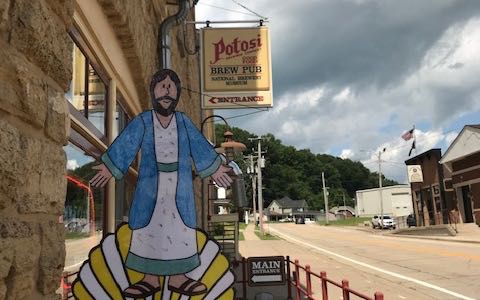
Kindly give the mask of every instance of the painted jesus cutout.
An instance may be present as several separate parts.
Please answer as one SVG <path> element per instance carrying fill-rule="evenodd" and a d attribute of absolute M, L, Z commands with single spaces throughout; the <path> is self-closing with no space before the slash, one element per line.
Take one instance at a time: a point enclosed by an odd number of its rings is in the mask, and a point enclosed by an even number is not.
<path fill-rule="evenodd" d="M 185 296 L 205 295 L 206 298 L 231 298 L 226 293 L 233 295 L 233 275 L 228 271 L 229 265 L 225 266 L 225 259 L 219 264 L 214 258 L 222 255 L 217 244 L 209 240 L 196 226 L 196 212 L 193 189 L 192 174 L 192 162 L 200 178 L 211 177 L 220 187 L 229 187 L 232 181 L 228 174 L 231 168 L 223 164 L 223 160 L 192 122 L 184 113 L 175 111 L 181 92 L 181 82 L 176 73 L 168 68 L 153 74 L 150 87 L 153 109 L 142 113 L 132 120 L 101 157 L 102 164 L 94 167 L 99 172 L 90 180 L 93 186 L 102 187 L 113 177 L 118 180 L 122 178 L 139 151 L 141 155 L 137 184 L 129 214 L 128 225 L 119 226 L 115 235 L 105 237 L 99 246 L 90 252 L 89 259 L 82 267 L 72 292 L 80 300 L 83 294 L 88 295 L 95 299 L 105 296 L 109 298 L 130 298 L 163 299 L 175 293 Z M 222 268 L 213 283 L 204 283 L 201 279 L 207 277 L 205 273 L 214 263 Z M 103 268 L 110 276 L 101 275 Z M 113 291 L 112 284 L 112 280 L 117 290 Z M 93 296 L 96 291 L 101 296 Z M 223 286 L 216 286 L 222 281 Z"/>

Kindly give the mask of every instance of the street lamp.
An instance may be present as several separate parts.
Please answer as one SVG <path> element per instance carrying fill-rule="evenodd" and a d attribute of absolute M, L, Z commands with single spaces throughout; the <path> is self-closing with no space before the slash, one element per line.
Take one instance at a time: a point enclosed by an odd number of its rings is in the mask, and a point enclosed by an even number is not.
<path fill-rule="evenodd" d="M 233 139 L 233 133 L 229 130 L 230 128 L 227 121 L 222 117 L 218 115 L 211 115 L 203 120 L 201 126 L 201 130 L 203 135 L 203 129 L 205 124 L 207 120 L 214 118 L 220 118 L 225 124 L 227 130 L 225 131 L 224 136 L 225 140 L 220 145 L 220 147 L 215 147 L 216 152 L 224 154 L 226 160 L 226 164 L 233 168 L 233 170 L 230 174 L 233 178 L 232 188 L 233 198 L 234 202 L 237 207 L 244 207 L 246 202 L 244 182 L 241 170 L 238 166 L 234 161 L 235 154 L 241 153 L 247 148 L 243 143 L 237 142 Z M 204 197 L 202 191 L 202 199 Z"/>

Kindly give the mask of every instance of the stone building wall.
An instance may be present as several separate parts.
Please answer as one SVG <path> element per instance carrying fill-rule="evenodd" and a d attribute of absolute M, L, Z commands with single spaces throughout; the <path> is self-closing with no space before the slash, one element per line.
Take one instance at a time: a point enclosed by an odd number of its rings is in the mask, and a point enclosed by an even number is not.
<path fill-rule="evenodd" d="M 64 227 L 58 220 L 63 214 L 66 189 L 66 157 L 62 147 L 68 143 L 69 120 L 64 94 L 68 90 L 72 75 L 72 42 L 68 35 L 68 29 L 73 23 L 73 15 L 75 4 L 73 0 L 0 0 L 0 234 L 0 299 L 56 299 L 55 292 L 59 286 L 65 258 Z M 157 52 L 157 31 L 161 20 L 178 9 L 177 5 L 166 5 L 166 1 L 148 1 L 98 0 L 117 36 L 129 64 L 143 108 L 147 110 L 151 106 L 148 91 L 150 76 L 158 69 Z M 172 68 L 179 73 L 184 87 L 198 92 L 198 57 L 188 55 L 183 48 L 183 37 L 179 26 L 175 26 L 172 36 Z M 178 110 L 185 111 L 200 127 L 201 117 L 199 94 L 183 90 Z M 193 28 L 188 28 L 187 44 L 193 49 L 194 41 Z M 200 199 L 199 187 L 197 182 L 197 199 Z"/>
<path fill-rule="evenodd" d="M 64 200 L 66 189 L 65 171 L 66 158 L 62 147 L 67 143 L 66 130 L 68 126 L 64 94 L 69 85 L 72 71 L 71 54 L 72 44 L 66 33 L 70 25 L 73 12 L 73 1 L 35 0 L 6 0 L 0 2 L 0 204 L 0 299 L 54 299 L 63 267 L 65 254 L 63 224 L 59 224 L 59 216 L 63 215 Z"/>

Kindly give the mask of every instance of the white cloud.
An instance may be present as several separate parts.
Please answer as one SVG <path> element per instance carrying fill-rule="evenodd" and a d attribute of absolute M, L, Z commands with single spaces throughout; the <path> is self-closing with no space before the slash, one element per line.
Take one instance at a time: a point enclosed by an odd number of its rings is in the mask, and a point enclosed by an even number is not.
<path fill-rule="evenodd" d="M 448 146 L 449 145 L 455 140 L 455 139 L 458 135 L 458 132 L 450 132 L 445 135 L 445 140 Z"/>
<path fill-rule="evenodd" d="M 335 102 L 343 103 L 344 102 L 348 102 L 348 101 L 353 99 L 353 97 L 351 97 L 351 93 L 350 88 L 347 87 L 334 96 L 332 100 Z"/>
<path fill-rule="evenodd" d="M 350 158 L 354 156 L 354 151 L 353 153 L 352 149 L 343 149 L 340 155 L 340 158 L 345 159 L 346 159 Z"/>
<path fill-rule="evenodd" d="M 79 167 L 79 165 L 77 161 L 78 160 L 72 159 L 74 160 L 68 160 L 67 163 L 67 169 L 70 170 L 74 170 Z"/>

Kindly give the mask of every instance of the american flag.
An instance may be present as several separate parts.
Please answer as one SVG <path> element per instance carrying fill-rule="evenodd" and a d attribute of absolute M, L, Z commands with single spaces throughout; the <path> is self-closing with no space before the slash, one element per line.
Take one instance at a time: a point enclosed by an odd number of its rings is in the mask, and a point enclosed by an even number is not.
<path fill-rule="evenodd" d="M 412 129 L 406 132 L 401 136 L 403 140 L 404 139 L 406 141 L 407 141 L 413 138 L 414 128 L 412 128 Z"/>

